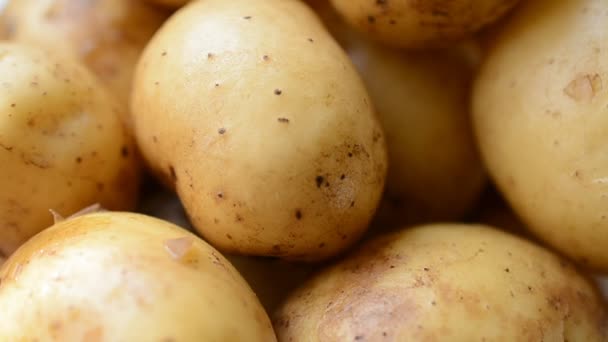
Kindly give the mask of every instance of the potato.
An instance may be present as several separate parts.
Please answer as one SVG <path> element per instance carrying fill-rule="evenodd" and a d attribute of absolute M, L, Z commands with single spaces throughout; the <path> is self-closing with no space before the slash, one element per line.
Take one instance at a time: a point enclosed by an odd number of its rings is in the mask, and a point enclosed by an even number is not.
<path fill-rule="evenodd" d="M 407 48 L 417 48 L 442 45 L 448 42 L 464 38 L 493 22 L 505 14 L 516 4 L 519 0 L 486 0 L 482 1 L 464 0 L 432 0 L 428 1 L 410 0 L 330 0 L 334 7 L 354 28 L 385 44 L 396 47 Z"/>
<path fill-rule="evenodd" d="M 104 90 L 97 80 L 83 67 L 72 61 L 52 56 L 39 50 L 10 43 L 0 43 L 0 114 L 0 166 L 0 254 L 9 254 L 34 234 L 51 225 L 53 221 L 48 209 L 53 209 L 62 215 L 69 215 L 88 205 L 98 202 L 110 209 L 132 209 L 135 204 L 139 180 L 138 163 L 133 142 L 121 123 L 119 116 L 126 110 Z"/>
<path fill-rule="evenodd" d="M 608 177 L 608 117 L 605 110 L 608 104 L 608 27 L 606 16 L 608 2 L 596 0 L 577 0 L 562 2 L 543 0 L 526 3 L 497 36 L 476 82 L 473 98 L 475 130 L 484 159 L 494 180 L 510 204 L 535 235 L 563 253 L 581 263 L 608 272 Z"/>
<path fill-rule="evenodd" d="M 468 100 L 472 68 L 466 60 L 454 51 L 446 51 L 427 53 L 400 53 L 360 41 L 350 45 L 349 52 L 364 80 L 376 109 L 386 136 L 389 159 L 389 168 L 385 196 L 381 211 L 382 219 L 397 225 L 408 223 L 461 219 L 474 205 L 485 185 L 485 174 L 473 137 Z"/>
<path fill-rule="evenodd" d="M 418 227 L 382 237 L 369 243 L 349 257 L 324 271 L 293 294 L 276 314 L 275 329 L 279 341 L 542 341 L 606 341 L 607 316 L 595 288 L 566 261 L 527 241 L 485 226 L 445 224 Z"/>
<path fill-rule="evenodd" d="M 379 202 L 386 174 L 386 153 L 383 135 L 362 82 L 345 54 L 310 10 L 298 0 L 208 0 L 192 2 L 174 15 L 155 36 L 144 52 L 136 72 L 132 102 L 136 135 L 143 154 L 154 169 L 172 180 L 194 226 L 212 244 L 228 253 L 279 257 L 295 260 L 319 260 L 335 255 L 354 243 L 365 230 Z"/>
<path fill-rule="evenodd" d="M 0 323 L 0 341 L 275 341 L 276 340 L 269 319 L 253 292 L 232 265 L 212 247 L 192 234 L 167 222 L 139 214 L 125 213 L 96 213 L 75 218 L 57 224 L 34 237 L 13 254 L 0 270 L 0 305 L 2 312 Z"/>
<path fill-rule="evenodd" d="M 167 17 L 166 13 L 139 0 L 110 0 L 88 1 L 60 0 L 11 0 L 0 22 L 0 39 L 4 38 L 19 42 L 41 46 L 55 53 L 64 53 L 81 61 L 95 73 L 113 93 L 126 103 L 129 99 L 134 68 L 141 52 L 154 33 Z"/>

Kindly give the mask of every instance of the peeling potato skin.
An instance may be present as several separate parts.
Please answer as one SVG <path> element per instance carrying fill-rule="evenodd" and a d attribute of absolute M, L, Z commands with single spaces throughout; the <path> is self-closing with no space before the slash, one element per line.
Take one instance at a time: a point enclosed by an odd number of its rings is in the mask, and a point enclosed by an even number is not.
<path fill-rule="evenodd" d="M 606 272 L 608 268 L 608 155 L 608 117 L 605 112 L 608 102 L 608 6 L 605 1 L 575 0 L 566 2 L 536 1 L 523 5 L 498 33 L 488 51 L 487 59 L 475 83 L 473 98 L 474 126 L 483 158 L 495 183 L 518 215 L 535 235 L 556 249 L 584 265 Z"/>
<path fill-rule="evenodd" d="M 325 259 L 339 253 L 355 242 L 366 229 L 380 199 L 387 168 L 386 149 L 383 134 L 363 84 L 348 58 L 311 11 L 298 1 L 240 0 L 236 2 L 211 0 L 191 3 L 177 12 L 155 36 L 145 51 L 137 69 L 132 104 L 137 138 L 143 154 L 154 169 L 164 171 L 166 178 L 172 180 L 194 226 L 211 244 L 229 253 L 269 256 L 308 261 Z"/>
<path fill-rule="evenodd" d="M 101 79 L 108 88 L 127 105 L 129 99 L 134 68 L 141 52 L 151 37 L 168 16 L 166 12 L 139 0 L 99 0 L 95 1 L 79 0 L 11 0 L 0 18 L 0 39 L 4 39 L 34 45 L 48 49 L 55 53 L 63 53 L 82 62 Z"/>
<path fill-rule="evenodd" d="M 525 240 L 486 226 L 444 224 L 417 227 L 381 237 L 366 244 L 359 250 L 322 272 L 291 295 L 278 311 L 273 321 L 279 341 L 484 341 L 606 341 L 606 314 L 596 289 L 565 260 Z"/>
<path fill-rule="evenodd" d="M 139 184 L 139 162 L 136 155 L 134 142 L 121 123 L 120 116 L 126 109 L 107 93 L 96 79 L 83 67 L 72 61 L 49 55 L 43 51 L 11 43 L 0 43 L 0 114 L 0 190 L 0 253 L 8 255 L 29 238 L 53 223 L 50 208 L 66 217 L 92 204 L 99 203 L 107 209 L 130 210 L 135 206 Z"/>
<path fill-rule="evenodd" d="M 140 214 L 106 212 L 87 215 L 61 222 L 34 237 L 13 254 L 0 270 L 0 305 L 3 309 L 0 324 L 0 340 L 6 341 L 265 341 L 276 340 L 268 317 L 255 295 L 230 262 L 212 247 L 194 235 L 170 223 Z M 191 238 L 191 245 L 182 258 L 177 260 L 166 249 L 167 241 Z"/>
<path fill-rule="evenodd" d="M 480 1 L 462 0 L 330 0 L 334 7 L 349 24 L 358 30 L 383 43 L 394 47 L 407 48 L 422 48 L 439 46 L 468 36 L 501 17 L 517 4 L 519 0 L 484 0 Z"/>

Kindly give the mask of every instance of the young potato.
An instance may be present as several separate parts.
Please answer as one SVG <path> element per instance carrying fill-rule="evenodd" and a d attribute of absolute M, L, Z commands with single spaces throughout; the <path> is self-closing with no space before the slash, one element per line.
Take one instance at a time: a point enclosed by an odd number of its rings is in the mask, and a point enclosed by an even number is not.
<path fill-rule="evenodd" d="M 0 254 L 9 254 L 30 237 L 53 223 L 49 208 L 63 215 L 69 215 L 88 205 L 98 202 L 110 209 L 132 209 L 135 204 L 139 179 L 138 164 L 134 154 L 135 148 L 132 140 L 122 125 L 119 116 L 126 110 L 105 91 L 95 78 L 83 67 L 71 61 L 51 56 L 44 51 L 9 43 L 0 43 L 0 114 L 0 179 Z"/>
<path fill-rule="evenodd" d="M 290 296 L 275 318 L 275 330 L 280 341 L 539 341 L 606 341 L 608 320 L 596 289 L 566 261 L 527 241 L 486 226 L 445 224 L 418 227 L 382 237 L 369 243 L 342 261 L 322 272 Z"/>
<path fill-rule="evenodd" d="M 527 2 L 498 35 L 492 45 L 475 85 L 473 100 L 475 130 L 484 159 L 495 182 L 510 204 L 534 234 L 561 252 L 581 263 L 604 271 L 608 271 L 608 127 L 608 91 L 608 22 L 605 14 L 608 10 L 608 2 L 596 0 L 576 0 L 564 2 L 543 0 Z"/>
<path fill-rule="evenodd" d="M 319 260 L 335 255 L 354 243 L 366 229 L 380 199 L 387 167 L 384 137 L 363 84 L 348 58 L 311 11 L 298 0 L 208 0 L 192 2 L 174 15 L 155 36 L 144 52 L 136 72 L 132 102 L 136 133 L 142 152 L 152 167 L 172 180 L 194 226 L 208 241 L 225 251 L 238 254 L 274 256 L 295 260 Z"/>
<path fill-rule="evenodd" d="M 345 20 L 356 29 L 385 44 L 396 47 L 407 48 L 418 48 L 436 46 L 464 38 L 495 21 L 514 7 L 518 0 L 484 0 L 480 1 L 466 0 L 430 0 L 426 1 L 412 0 L 331 0 L 332 4 Z"/>
<path fill-rule="evenodd" d="M 60 0 L 11 0 L 0 20 L 0 38 L 36 45 L 50 50 L 54 53 L 64 53 L 81 61 L 98 76 L 111 91 L 126 103 L 129 99 L 134 68 L 141 52 L 151 37 L 167 17 L 166 13 L 140 0 L 110 0 L 88 1 Z"/>
<path fill-rule="evenodd" d="M 465 59 L 452 51 L 425 53 L 400 53 L 360 41 L 350 45 L 348 51 L 363 78 L 375 106 L 386 136 L 389 159 L 389 168 L 385 196 L 381 209 L 382 220 L 398 226 L 405 223 L 410 223 L 461 219 L 475 204 L 485 185 L 485 173 L 475 144 L 470 120 L 469 99 L 470 80 L 473 69 Z"/>
<path fill-rule="evenodd" d="M 12 255 L 0 270 L 0 305 L 2 312 L 0 323 L 0 340 L 5 341 L 271 341 L 276 340 L 268 317 L 253 292 L 232 265 L 215 249 L 194 235 L 167 222 L 139 214 L 110 212 L 85 215 L 59 223 L 35 236 Z"/>

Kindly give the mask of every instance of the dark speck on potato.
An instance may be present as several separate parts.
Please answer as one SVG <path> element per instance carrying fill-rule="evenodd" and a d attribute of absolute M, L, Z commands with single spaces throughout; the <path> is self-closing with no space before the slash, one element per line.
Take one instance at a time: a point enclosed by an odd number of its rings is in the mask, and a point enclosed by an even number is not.
<path fill-rule="evenodd" d="M 225 128 L 220 128 L 219 130 L 218 128 L 218 133 L 221 135 L 225 134 L 226 130 Z"/>
<path fill-rule="evenodd" d="M 279 89 L 275 89 L 274 92 L 275 95 L 280 95 L 282 94 L 282 90 Z"/>
<path fill-rule="evenodd" d="M 319 175 L 319 176 L 316 177 L 315 180 L 317 187 L 318 188 L 322 187 L 321 186 L 324 182 L 324 177 Z"/>

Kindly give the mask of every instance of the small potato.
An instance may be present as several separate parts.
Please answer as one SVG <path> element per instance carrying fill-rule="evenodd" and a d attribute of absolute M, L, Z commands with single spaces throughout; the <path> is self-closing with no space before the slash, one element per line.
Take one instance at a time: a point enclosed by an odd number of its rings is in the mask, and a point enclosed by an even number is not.
<path fill-rule="evenodd" d="M 386 149 L 382 132 L 363 84 L 348 58 L 314 14 L 299 0 L 207 0 L 192 2 L 174 15 L 155 36 L 147 47 L 137 68 L 132 101 L 136 135 L 142 152 L 152 167 L 172 181 L 196 229 L 211 243 L 229 253 L 279 257 L 296 260 L 319 260 L 336 255 L 358 240 L 367 227 L 380 199 L 386 173 Z"/>
<path fill-rule="evenodd" d="M 0 20 L 0 38 L 39 46 L 50 50 L 54 53 L 62 53 L 80 60 L 95 73 L 114 94 L 126 104 L 130 96 L 132 77 L 136 63 L 142 50 L 155 32 L 167 17 L 166 13 L 140 0 L 108 0 L 86 1 L 62 0 L 11 0 Z"/>
<path fill-rule="evenodd" d="M 272 341 L 276 340 L 268 317 L 253 292 L 232 265 L 215 249 L 192 234 L 167 222 L 139 214 L 110 212 L 85 215 L 59 223 L 37 235 L 15 252 L 0 270 L 0 305 L 2 312 L 0 323 L 0 341 Z"/>
<path fill-rule="evenodd" d="M 572 265 L 546 250 L 527 241 L 486 226 L 444 224 L 418 227 L 382 237 L 369 243 L 342 261 L 322 272 L 294 293 L 280 309 L 275 320 L 275 330 L 280 341 L 560 341 L 607 341 L 607 316 L 595 287 L 576 271 Z"/>
<path fill-rule="evenodd" d="M 70 60 L 54 57 L 40 50 L 11 43 L 0 43 L 0 148 L 0 254 L 9 254 L 30 237 L 53 223 L 49 208 L 67 216 L 87 206 L 97 202 L 110 209 L 129 210 L 135 206 L 139 180 L 139 170 L 133 142 L 121 123 L 120 116 L 126 109 L 107 93 L 96 79 L 83 67 Z"/>
<path fill-rule="evenodd" d="M 608 271 L 608 164 L 608 28 L 608 2 L 601 0 L 583 0 L 561 1 L 541 0 L 526 2 L 498 34 L 490 45 L 486 61 L 475 83 L 473 97 L 473 120 L 481 151 L 490 173 L 498 187 L 518 215 L 538 238 L 580 263 L 602 271 Z"/>
<path fill-rule="evenodd" d="M 454 51 L 445 51 L 434 53 L 401 53 L 360 41 L 348 44 L 348 51 L 363 78 L 375 106 L 386 136 L 389 159 L 389 168 L 385 195 L 380 214 L 389 225 L 461 219 L 475 204 L 485 185 L 485 173 L 475 143 L 470 120 L 469 97 L 470 82 L 473 69 L 468 61 Z"/>
<path fill-rule="evenodd" d="M 449 42 L 464 38 L 495 21 L 514 7 L 518 0 L 484 0 L 480 1 L 466 0 L 350 0 L 328 0 L 345 19 L 356 29 L 385 44 L 396 47 L 407 48 L 417 48 L 442 45 Z"/>

